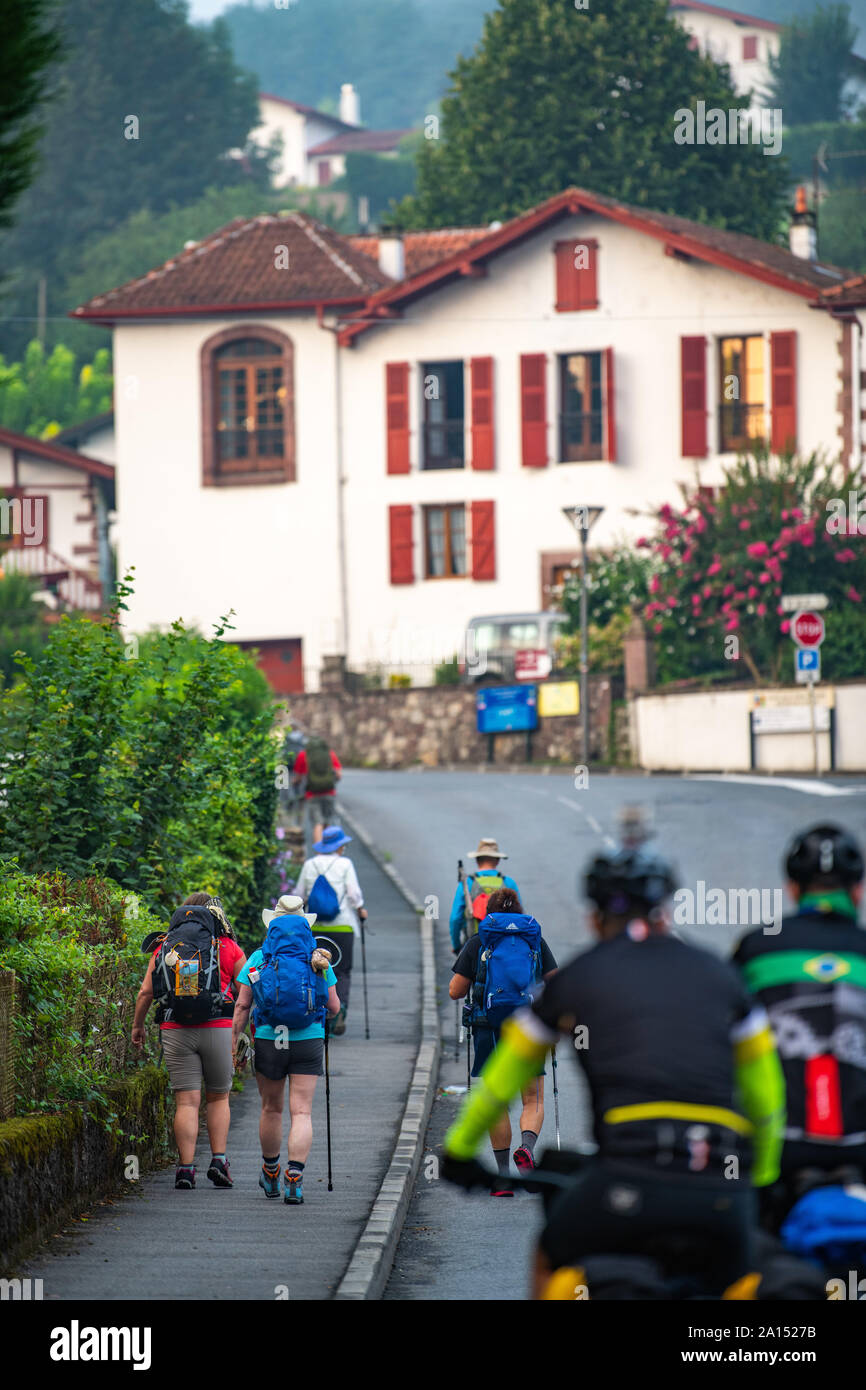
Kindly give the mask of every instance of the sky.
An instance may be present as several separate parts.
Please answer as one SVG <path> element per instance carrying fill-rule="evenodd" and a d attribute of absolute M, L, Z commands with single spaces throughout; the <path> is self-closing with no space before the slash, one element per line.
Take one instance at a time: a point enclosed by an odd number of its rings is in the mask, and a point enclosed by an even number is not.
<path fill-rule="evenodd" d="M 190 7 L 191 16 L 193 20 L 204 21 L 212 19 L 226 9 L 231 0 L 191 0 Z"/>

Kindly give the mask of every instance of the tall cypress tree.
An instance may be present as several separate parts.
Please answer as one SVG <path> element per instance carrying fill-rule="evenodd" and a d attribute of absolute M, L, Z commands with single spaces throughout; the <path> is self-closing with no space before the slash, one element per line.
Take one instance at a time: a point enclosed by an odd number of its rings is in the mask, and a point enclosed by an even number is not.
<path fill-rule="evenodd" d="M 39 111 L 46 71 L 59 54 L 60 46 L 57 36 L 49 31 L 47 21 L 53 7 L 48 0 L 0 0 L 0 226 L 9 225 L 15 203 L 35 173 L 37 148 L 41 131 Z"/>
<path fill-rule="evenodd" d="M 785 158 L 766 154 L 758 144 L 676 144 L 677 111 L 695 108 L 698 100 L 727 112 L 747 105 L 733 90 L 728 69 L 689 48 L 689 36 L 670 14 L 667 0 L 591 0 L 583 10 L 570 0 L 499 0 L 499 7 L 486 18 L 482 39 L 473 56 L 458 59 L 443 107 L 439 138 L 427 139 L 419 155 L 418 192 L 399 206 L 395 222 L 407 227 L 477 224 L 510 217 L 573 184 L 628 202 L 772 239 L 777 237 L 786 190 Z"/>

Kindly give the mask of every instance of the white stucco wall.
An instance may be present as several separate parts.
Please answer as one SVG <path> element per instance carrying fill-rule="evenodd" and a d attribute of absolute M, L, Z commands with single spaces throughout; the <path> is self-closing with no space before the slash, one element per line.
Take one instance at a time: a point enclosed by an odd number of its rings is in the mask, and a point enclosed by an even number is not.
<path fill-rule="evenodd" d="M 347 546 L 351 579 L 350 660 L 381 660 L 383 631 L 418 629 L 418 646 L 444 626 L 458 634 L 472 615 L 538 608 L 541 551 L 576 551 L 576 535 L 560 508 L 582 502 L 607 509 L 592 534 L 592 544 L 605 545 L 621 534 L 640 535 L 649 523 L 631 512 L 679 499 L 678 483 L 694 480 L 695 464 L 681 457 L 681 335 L 704 334 L 712 340 L 707 359 L 709 439 L 714 440 L 718 398 L 717 337 L 732 334 L 795 330 L 798 335 L 798 428 L 800 448 L 836 447 L 837 326 L 797 296 L 698 261 L 686 262 L 664 255 L 663 243 L 602 219 L 588 216 L 565 220 L 490 263 L 487 278 L 469 279 L 409 306 L 404 316 L 362 335 L 343 357 L 346 500 L 351 521 Z M 464 578 L 421 580 L 422 544 L 419 514 L 415 516 L 415 584 L 395 587 L 389 583 L 388 506 L 457 503 L 483 499 L 496 501 L 496 580 L 482 583 Z M 427 471 L 418 469 L 423 399 L 421 362 L 462 358 L 466 363 L 466 459 L 470 459 L 468 359 L 488 355 L 494 358 L 496 468 L 491 473 L 466 469 Z M 556 354 L 614 347 L 617 463 L 557 462 L 559 393 Z M 553 242 L 595 236 L 599 242 L 598 310 L 556 313 Z M 521 464 L 520 354 L 546 352 L 549 467 L 525 468 Z M 385 363 L 410 362 L 412 471 L 403 477 L 386 474 Z M 701 481 L 721 482 L 723 457 L 700 462 Z"/>
<path fill-rule="evenodd" d="M 234 640 L 302 637 L 304 666 L 318 668 L 322 654 L 339 650 L 339 589 L 337 557 L 334 368 L 334 336 L 318 328 L 312 314 L 261 317 L 257 321 L 285 332 L 294 342 L 296 483 L 262 486 L 202 487 L 200 348 L 207 338 L 229 326 L 228 319 L 120 326 L 115 332 L 116 422 L 119 456 L 117 541 L 120 573 L 134 564 L 136 593 L 130 603 L 129 628 L 139 632 L 179 617 L 208 633 L 219 615 L 236 609 Z M 242 335 L 246 320 L 231 324 Z"/>
<path fill-rule="evenodd" d="M 43 541 L 50 550 L 76 568 L 95 575 L 97 571 L 96 557 L 74 554 L 75 547 L 92 544 L 92 523 L 77 521 L 76 517 L 86 515 L 91 509 L 88 474 L 56 463 L 24 458 L 19 455 L 18 482 L 25 495 L 47 494 L 48 498 L 47 535 Z M 0 443 L 0 491 L 13 486 L 12 452 L 8 447 Z"/>
<path fill-rule="evenodd" d="M 697 38 L 700 49 L 715 61 L 729 65 L 735 90 L 740 94 L 752 91 L 752 106 L 764 105 L 763 93 L 770 81 L 769 58 L 779 51 L 779 33 L 733 21 L 722 16 L 707 14 L 701 11 L 684 9 L 673 11 L 674 16 L 686 30 Z M 743 36 L 755 37 L 757 41 L 757 59 L 743 60 Z"/>

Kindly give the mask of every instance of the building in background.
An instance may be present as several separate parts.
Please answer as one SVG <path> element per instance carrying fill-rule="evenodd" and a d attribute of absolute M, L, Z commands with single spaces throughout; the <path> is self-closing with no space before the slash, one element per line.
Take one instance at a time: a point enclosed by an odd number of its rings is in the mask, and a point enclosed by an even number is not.
<path fill-rule="evenodd" d="M 352 84 L 346 83 L 341 87 L 338 117 L 285 98 L 265 93 L 259 95 L 261 123 L 252 134 L 259 144 L 267 146 L 276 134 L 282 139 L 282 152 L 274 170 L 273 183 L 278 188 L 297 186 L 307 188 L 326 187 L 345 172 L 345 155 L 356 150 L 395 155 L 402 139 L 410 132 L 406 129 L 387 131 L 368 130 L 361 126 L 359 97 Z"/>

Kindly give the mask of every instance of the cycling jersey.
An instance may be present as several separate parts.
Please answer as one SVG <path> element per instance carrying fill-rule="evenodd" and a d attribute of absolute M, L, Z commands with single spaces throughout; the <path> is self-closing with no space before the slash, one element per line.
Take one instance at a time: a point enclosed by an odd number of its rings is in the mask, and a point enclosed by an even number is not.
<path fill-rule="evenodd" d="M 663 1172 L 728 1182 L 746 1175 L 751 1159 L 750 1135 L 756 1148 L 753 1182 L 763 1185 L 777 1177 L 784 1101 L 781 1072 L 764 1010 L 756 1006 L 729 964 L 670 935 L 650 933 L 644 923 L 638 922 L 571 961 L 547 983 L 537 999 L 503 1026 L 501 1041 L 445 1140 L 446 1151 L 458 1159 L 470 1157 L 482 1135 L 537 1066 L 537 1059 L 563 1033 L 571 1039 L 575 1057 L 585 1072 L 591 1090 L 595 1137 L 602 1157 L 625 1160 Z"/>
<path fill-rule="evenodd" d="M 783 1176 L 808 1165 L 826 1169 L 851 1164 L 866 1168 L 866 933 L 856 922 L 856 910 L 848 895 L 836 894 L 802 898 L 798 914 L 784 919 L 779 933 L 750 932 L 739 944 L 733 958 L 749 991 L 767 1008 L 784 1072 L 787 1092 L 787 1117 L 782 1164 Z"/>

